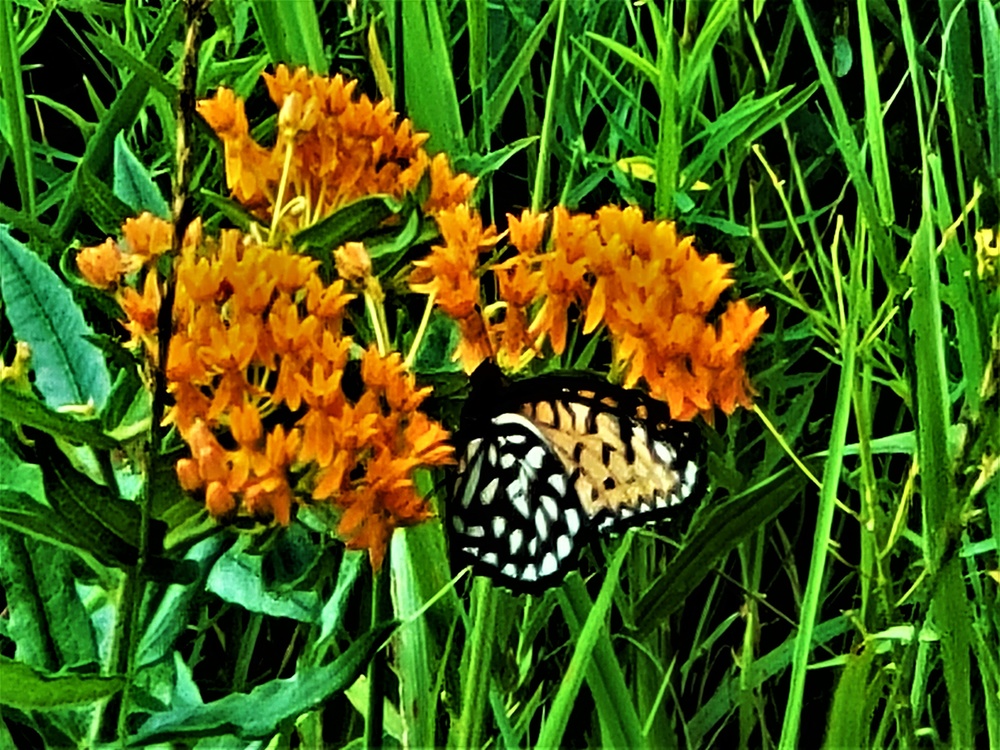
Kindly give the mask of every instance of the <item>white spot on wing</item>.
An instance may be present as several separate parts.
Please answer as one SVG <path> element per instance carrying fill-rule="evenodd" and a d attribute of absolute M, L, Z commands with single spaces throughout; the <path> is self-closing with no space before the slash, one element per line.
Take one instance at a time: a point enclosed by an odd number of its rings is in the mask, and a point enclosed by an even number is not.
<path fill-rule="evenodd" d="M 690 494 L 690 490 L 695 485 L 697 477 L 697 466 L 693 461 L 688 463 L 684 473 L 684 483 L 688 488 L 688 494 Z"/>
<path fill-rule="evenodd" d="M 492 552 L 488 552 L 483 554 L 481 560 L 485 563 L 492 566 L 496 567 L 500 564 L 496 553 Z"/>
<path fill-rule="evenodd" d="M 556 542 L 556 551 L 559 558 L 564 559 L 568 557 L 572 550 L 572 544 L 569 537 L 565 535 L 560 535 Z"/>
<path fill-rule="evenodd" d="M 537 471 L 543 465 L 546 453 L 545 449 L 541 446 L 536 445 L 529 450 L 525 457 L 527 464 Z"/>
<path fill-rule="evenodd" d="M 516 566 L 512 563 L 507 563 L 502 570 L 503 574 L 511 578 L 517 577 L 517 570 Z"/>
<path fill-rule="evenodd" d="M 548 520 L 542 509 L 538 509 L 535 514 L 535 524 L 538 534 L 542 541 L 544 541 L 548 538 L 549 524 Z"/>
<path fill-rule="evenodd" d="M 511 468 L 514 464 L 516 460 L 515 456 L 513 454 L 508 452 L 501 455 L 500 459 L 500 463 L 502 468 L 507 469 Z"/>
<path fill-rule="evenodd" d="M 495 466 L 497 463 L 499 458 L 498 451 L 496 445 L 492 444 L 488 447 L 487 455 L 487 459 L 490 465 Z"/>
<path fill-rule="evenodd" d="M 527 439 L 525 435 L 519 434 L 513 434 L 507 436 L 507 441 L 512 444 L 516 445 L 520 445 L 525 443 Z"/>
<path fill-rule="evenodd" d="M 676 455 L 673 449 L 665 443 L 658 441 L 653 443 L 653 450 L 657 458 L 665 464 L 672 465 L 676 459 Z"/>
<path fill-rule="evenodd" d="M 527 581 L 536 581 L 538 577 L 536 566 L 532 564 L 527 565 L 522 573 L 522 578 Z"/>
<path fill-rule="evenodd" d="M 489 505 L 493 500 L 499 484 L 499 477 L 494 477 L 483 489 L 480 496 L 480 502 L 484 505 Z"/>
<path fill-rule="evenodd" d="M 575 536 L 578 532 L 580 528 L 580 517 L 578 511 L 572 507 L 565 510 L 564 515 L 565 520 L 570 536 Z"/>
<path fill-rule="evenodd" d="M 480 538 L 485 536 L 485 531 L 483 527 L 478 525 L 468 527 L 465 532 L 468 536 Z"/>
<path fill-rule="evenodd" d="M 556 500 L 550 496 L 546 495 L 542 495 L 540 499 L 542 506 L 549 518 L 553 521 L 558 518 L 559 510 Z"/>
<path fill-rule="evenodd" d="M 503 536 L 506 528 L 506 519 L 500 515 L 493 518 L 492 525 L 492 530 L 495 536 L 499 538 Z"/>
<path fill-rule="evenodd" d="M 548 480 L 549 485 L 552 486 L 559 496 L 565 496 L 567 491 L 567 484 L 566 477 L 560 473 L 556 473 L 549 475 Z"/>
<path fill-rule="evenodd" d="M 508 486 L 507 491 L 510 501 L 512 504 L 525 519 L 530 518 L 530 511 L 527 500 L 527 492 L 525 484 L 521 480 L 516 480 Z"/>
<path fill-rule="evenodd" d="M 511 534 L 509 538 L 510 550 L 511 555 L 516 555 L 523 544 L 524 536 L 523 532 L 519 529 L 515 529 Z"/>
<path fill-rule="evenodd" d="M 452 522 L 453 528 L 459 533 L 464 533 L 465 529 L 465 525 L 461 518 L 457 516 L 452 516 Z"/>
<path fill-rule="evenodd" d="M 558 563 L 555 554 L 551 552 L 548 552 L 543 559 L 540 568 L 540 575 L 544 577 L 554 574 L 558 568 Z"/>

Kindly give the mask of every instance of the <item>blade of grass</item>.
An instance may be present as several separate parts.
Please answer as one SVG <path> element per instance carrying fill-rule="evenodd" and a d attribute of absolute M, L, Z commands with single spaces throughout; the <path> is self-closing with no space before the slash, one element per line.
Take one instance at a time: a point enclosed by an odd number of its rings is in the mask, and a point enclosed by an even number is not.
<path fill-rule="evenodd" d="M 23 211 L 34 219 L 36 208 L 33 157 L 34 151 L 26 107 L 26 102 L 21 75 L 21 63 L 15 23 L 13 2 L 1 2 L 0 8 L 0 84 L 9 131 L 11 152 Z"/>
<path fill-rule="evenodd" d="M 605 732 L 601 740 L 602 745 L 612 747 L 640 747 L 642 742 L 642 727 L 625 680 L 622 668 L 616 656 L 610 639 L 606 637 L 597 640 L 591 653 L 591 663 L 585 675 Z M 557 593 L 563 613 L 572 635 L 579 641 L 594 607 L 582 578 L 578 575 L 571 574 Z M 614 577 L 613 586 L 618 586 L 618 578 Z M 609 570 L 608 579 L 613 578 Z"/>
<path fill-rule="evenodd" d="M 850 418 L 857 360 L 856 336 L 859 305 L 855 304 L 850 307 L 850 323 L 841 320 L 840 345 L 843 360 L 830 434 L 830 454 L 825 463 L 807 584 L 803 597 L 799 629 L 795 642 L 794 656 L 791 667 L 791 679 L 779 744 L 779 750 L 794 750 L 798 745 L 807 667 L 813 647 L 813 635 L 820 612 L 820 603 L 825 585 L 825 565 L 842 469 L 847 431 Z M 857 291 L 861 263 L 856 260 L 852 264 L 850 289 Z"/>
<path fill-rule="evenodd" d="M 872 186 L 865 171 L 864 162 L 838 89 L 810 20 L 805 0 L 792 0 L 834 118 L 836 142 L 849 173 L 851 182 L 858 196 L 859 207 L 872 238 L 872 245 L 877 263 L 886 283 L 894 293 L 901 292 L 903 284 L 896 264 L 892 256 L 892 244 L 881 218 Z"/>
<path fill-rule="evenodd" d="M 592 662 L 593 651 L 599 640 L 606 631 L 607 619 L 611 606 L 614 590 L 618 586 L 621 567 L 634 536 L 634 530 L 629 530 L 611 561 L 596 601 L 590 610 L 576 640 L 572 655 L 537 741 L 538 747 L 556 747 L 560 745 L 588 667 Z M 570 605 L 568 596 L 564 595 L 561 599 L 564 609 Z"/>
<path fill-rule="evenodd" d="M 555 106 L 559 77 L 558 69 L 560 59 L 562 58 L 565 32 L 564 28 L 566 0 L 554 0 L 559 6 L 555 45 L 552 56 L 552 66 L 546 98 L 539 148 L 539 153 L 532 196 L 532 212 L 539 213 L 545 201 L 548 177 L 548 170 L 555 112 Z"/>
<path fill-rule="evenodd" d="M 468 659 L 463 679 L 461 711 L 455 736 L 454 748 L 480 748 L 484 716 L 488 706 L 488 692 L 492 674 L 490 670 L 492 661 L 497 611 L 497 593 L 488 578 L 476 577 L 473 584 L 472 598 L 476 605 L 473 623 L 467 647 Z"/>
<path fill-rule="evenodd" d="M 868 0 L 857 0 L 858 16 L 858 30 L 860 42 L 865 101 L 865 130 L 872 161 L 874 188 L 882 220 L 890 226 L 895 220 L 892 191 L 882 119 L 882 111 L 878 77 L 875 64 L 874 47 L 868 17 Z"/>

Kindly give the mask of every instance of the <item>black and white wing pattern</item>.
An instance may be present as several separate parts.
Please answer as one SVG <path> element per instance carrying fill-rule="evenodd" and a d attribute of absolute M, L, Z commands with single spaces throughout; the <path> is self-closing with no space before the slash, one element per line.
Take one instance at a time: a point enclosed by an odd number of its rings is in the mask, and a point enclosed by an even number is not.
<path fill-rule="evenodd" d="M 697 501 L 705 484 L 698 433 L 692 424 L 670 421 L 667 406 L 638 391 L 620 388 L 598 380 L 544 376 L 476 394 L 476 389 L 466 408 L 458 446 L 459 467 L 447 513 L 452 557 L 461 566 L 471 564 L 477 574 L 484 575 L 515 592 L 538 592 L 559 583 L 566 572 L 575 566 L 580 548 L 596 534 L 666 518 L 680 505 Z"/>

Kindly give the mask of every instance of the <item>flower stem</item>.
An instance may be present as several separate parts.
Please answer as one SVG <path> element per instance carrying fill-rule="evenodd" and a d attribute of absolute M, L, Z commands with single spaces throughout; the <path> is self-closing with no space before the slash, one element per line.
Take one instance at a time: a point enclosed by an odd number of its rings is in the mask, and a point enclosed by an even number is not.
<path fill-rule="evenodd" d="M 404 367 L 409 370 L 414 362 L 427 328 L 436 297 L 436 291 L 432 291 L 427 298 L 425 308 L 419 326 L 404 362 Z"/>
<path fill-rule="evenodd" d="M 564 34 L 565 0 L 557 0 L 560 4 L 555 44 L 552 59 L 552 66 L 549 85 L 546 95 L 546 103 L 539 148 L 539 154 L 536 170 L 535 181 L 532 197 L 532 213 L 539 213 L 544 200 L 544 193 L 548 172 L 548 167 L 550 144 L 552 138 L 556 90 L 556 85 L 558 78 L 558 63 L 562 53 Z"/>
<path fill-rule="evenodd" d="M 377 651 L 369 664 L 368 679 L 368 709 L 365 727 L 364 747 L 369 749 L 382 747 L 384 734 L 385 669 L 383 652 Z M 373 574 L 371 625 L 373 629 L 392 617 L 391 608 L 389 570 L 389 550 L 387 547 L 380 571 Z"/>
<path fill-rule="evenodd" d="M 493 647 L 496 636 L 496 626 L 497 593 L 488 578 L 476 577 L 473 585 L 472 598 L 477 604 L 468 650 L 469 657 L 462 687 L 461 713 L 457 731 L 458 735 L 455 746 L 461 748 L 480 747 L 484 712 L 487 711 Z"/>

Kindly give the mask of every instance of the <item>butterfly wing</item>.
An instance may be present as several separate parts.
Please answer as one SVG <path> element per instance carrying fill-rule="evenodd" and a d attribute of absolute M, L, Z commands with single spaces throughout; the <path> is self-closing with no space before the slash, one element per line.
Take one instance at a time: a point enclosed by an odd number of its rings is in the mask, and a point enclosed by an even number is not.
<path fill-rule="evenodd" d="M 453 491 L 450 518 L 453 553 L 460 565 L 472 564 L 475 571 L 516 592 L 545 589 L 558 583 L 574 560 L 576 548 L 583 539 L 585 525 L 579 501 L 570 485 L 565 466 L 536 425 L 518 413 L 502 413 L 492 418 L 474 439 L 469 440 L 460 459 L 458 477 Z"/>
<path fill-rule="evenodd" d="M 456 561 L 516 592 L 542 590 L 558 583 L 576 562 L 578 550 L 592 534 L 661 519 L 698 496 L 704 485 L 698 436 L 691 424 L 671 422 L 667 406 L 635 390 L 627 390 L 599 381 L 546 377 L 516 382 L 503 391 L 479 392 L 463 436 L 458 475 L 449 507 L 452 554 Z"/>

